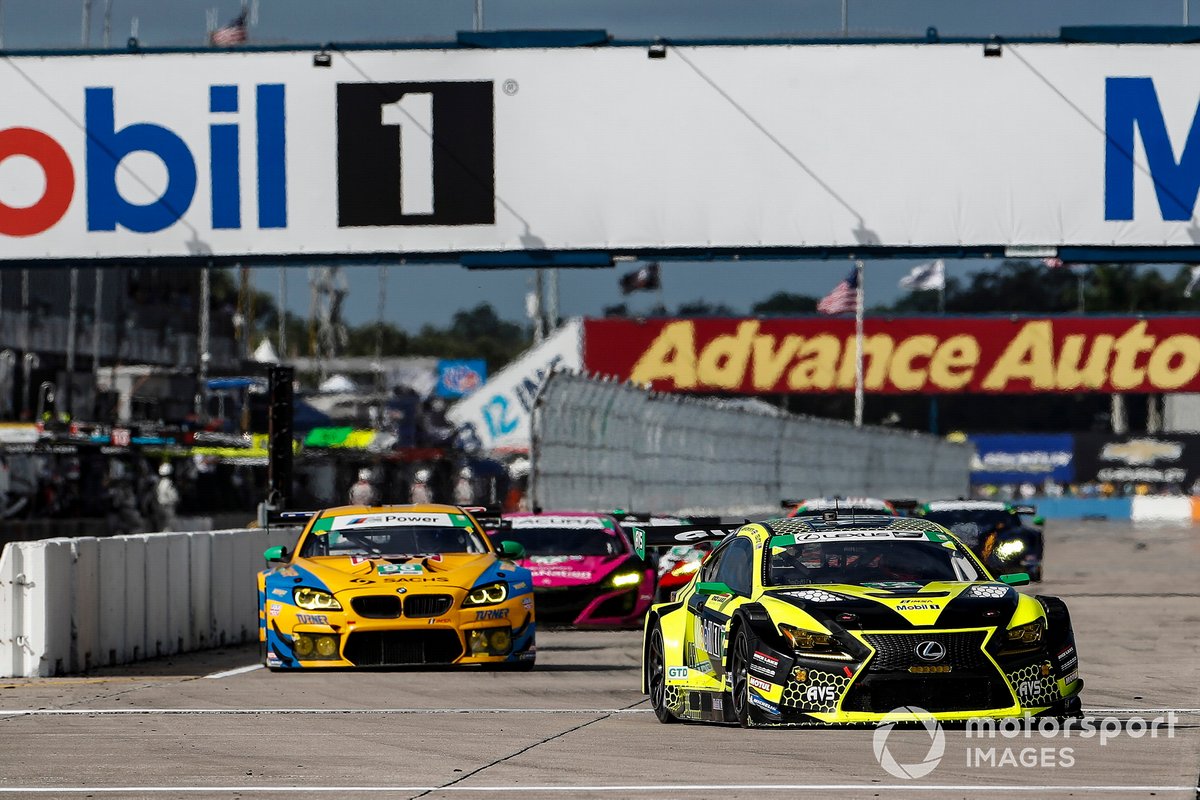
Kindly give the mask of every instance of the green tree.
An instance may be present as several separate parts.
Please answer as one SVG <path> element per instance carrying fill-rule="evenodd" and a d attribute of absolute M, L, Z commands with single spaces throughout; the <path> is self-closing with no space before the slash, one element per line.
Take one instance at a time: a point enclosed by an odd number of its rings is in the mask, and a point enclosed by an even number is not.
<path fill-rule="evenodd" d="M 782 316 L 815 313 L 819 299 L 811 296 L 784 292 L 777 292 L 765 300 L 755 303 L 751 308 L 751 314 L 758 316 Z"/>

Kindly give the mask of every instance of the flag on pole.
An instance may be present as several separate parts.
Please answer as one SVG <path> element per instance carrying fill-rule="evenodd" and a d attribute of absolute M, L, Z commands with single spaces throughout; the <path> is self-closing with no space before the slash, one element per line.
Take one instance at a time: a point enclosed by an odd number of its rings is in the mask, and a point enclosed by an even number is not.
<path fill-rule="evenodd" d="M 1193 292 L 1200 283 L 1200 265 L 1190 267 L 1190 279 L 1183 293 L 1185 297 L 1190 298 L 1192 297 Z"/>
<path fill-rule="evenodd" d="M 943 290 L 945 286 L 944 261 L 939 259 L 934 261 L 918 265 L 899 281 L 900 288 L 912 291 L 935 290 Z"/>
<path fill-rule="evenodd" d="M 856 311 L 857 306 L 858 284 L 857 269 L 853 268 L 847 278 L 843 279 L 833 290 L 819 301 L 816 309 L 819 313 L 831 315 Z"/>
<path fill-rule="evenodd" d="M 623 295 L 640 290 L 656 290 L 661 288 L 660 268 L 658 262 L 652 262 L 632 272 L 627 273 L 620 278 L 620 286 Z"/>
<path fill-rule="evenodd" d="M 245 7 L 240 15 L 224 27 L 218 28 L 210 33 L 210 43 L 214 46 L 231 46 L 247 42 L 247 31 L 246 24 L 248 12 Z"/>

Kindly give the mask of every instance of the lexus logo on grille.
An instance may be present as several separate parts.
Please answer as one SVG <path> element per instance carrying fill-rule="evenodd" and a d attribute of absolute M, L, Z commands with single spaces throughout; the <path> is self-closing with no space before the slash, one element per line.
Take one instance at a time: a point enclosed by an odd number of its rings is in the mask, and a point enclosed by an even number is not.
<path fill-rule="evenodd" d="M 942 660 L 946 654 L 946 648 L 939 642 L 931 640 L 921 641 L 916 647 L 915 650 L 916 655 L 921 659 L 928 662 L 934 662 Z"/>

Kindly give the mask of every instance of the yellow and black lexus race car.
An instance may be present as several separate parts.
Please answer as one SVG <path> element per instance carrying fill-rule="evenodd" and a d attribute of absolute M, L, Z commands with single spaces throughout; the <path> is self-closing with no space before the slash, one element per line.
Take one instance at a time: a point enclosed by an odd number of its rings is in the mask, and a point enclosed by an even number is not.
<path fill-rule="evenodd" d="M 1011 587 L 1029 582 L 1025 574 L 992 578 L 972 553 L 944 528 L 922 519 L 877 516 L 840 519 L 832 514 L 821 517 L 778 519 L 726 528 L 650 527 L 633 531 L 638 549 L 721 539 L 694 580 L 669 602 L 652 606 L 645 624 L 642 681 L 659 721 L 692 720 L 738 723 L 743 726 L 877 722 L 894 710 L 921 720 L 920 711 L 904 712 L 911 706 L 943 720 L 1047 714 L 1078 715 L 1080 689 L 1074 636 L 1066 607 L 1059 598 L 1023 596 Z"/>
<path fill-rule="evenodd" d="M 293 554 L 278 546 L 263 554 L 273 567 L 258 574 L 260 635 L 264 663 L 274 670 L 333 667 L 371 667 L 433 664 L 479 664 L 530 670 L 535 660 L 535 623 L 531 573 L 512 561 L 525 555 L 522 546 L 513 542 L 492 543 L 468 510 L 444 504 L 378 507 L 338 507 L 312 513 Z"/>

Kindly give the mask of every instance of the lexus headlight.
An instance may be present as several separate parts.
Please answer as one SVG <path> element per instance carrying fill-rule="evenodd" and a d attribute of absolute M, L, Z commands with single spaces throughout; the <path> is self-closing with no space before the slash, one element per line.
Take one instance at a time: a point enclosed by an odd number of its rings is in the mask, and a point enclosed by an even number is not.
<path fill-rule="evenodd" d="M 508 591 L 506 583 L 495 583 L 471 589 L 463 603 L 463 607 L 491 605 L 501 603 L 507 598 Z"/>
<path fill-rule="evenodd" d="M 851 656 L 843 651 L 839 643 L 829 634 L 805 630 L 781 623 L 779 627 L 780 632 L 798 654 L 804 657 L 826 658 L 842 660 L 850 660 Z"/>
<path fill-rule="evenodd" d="M 293 590 L 293 598 L 298 607 L 308 610 L 324 610 L 341 611 L 342 607 L 337 599 L 329 592 L 308 587 L 298 587 Z"/>
<path fill-rule="evenodd" d="M 619 588 L 634 585 L 640 582 L 642 575 L 637 572 L 627 572 L 614 575 L 611 580 L 612 586 Z"/>
<path fill-rule="evenodd" d="M 1026 548 L 1025 543 L 1018 539 L 1001 542 L 996 548 L 995 552 L 998 558 L 1005 560 L 1019 556 Z"/>
<path fill-rule="evenodd" d="M 1040 619 L 1034 622 L 1012 628 L 1006 631 L 1006 642 L 1003 649 L 1009 651 L 1021 651 L 1035 648 L 1042 640 L 1044 633 L 1044 623 Z"/>

